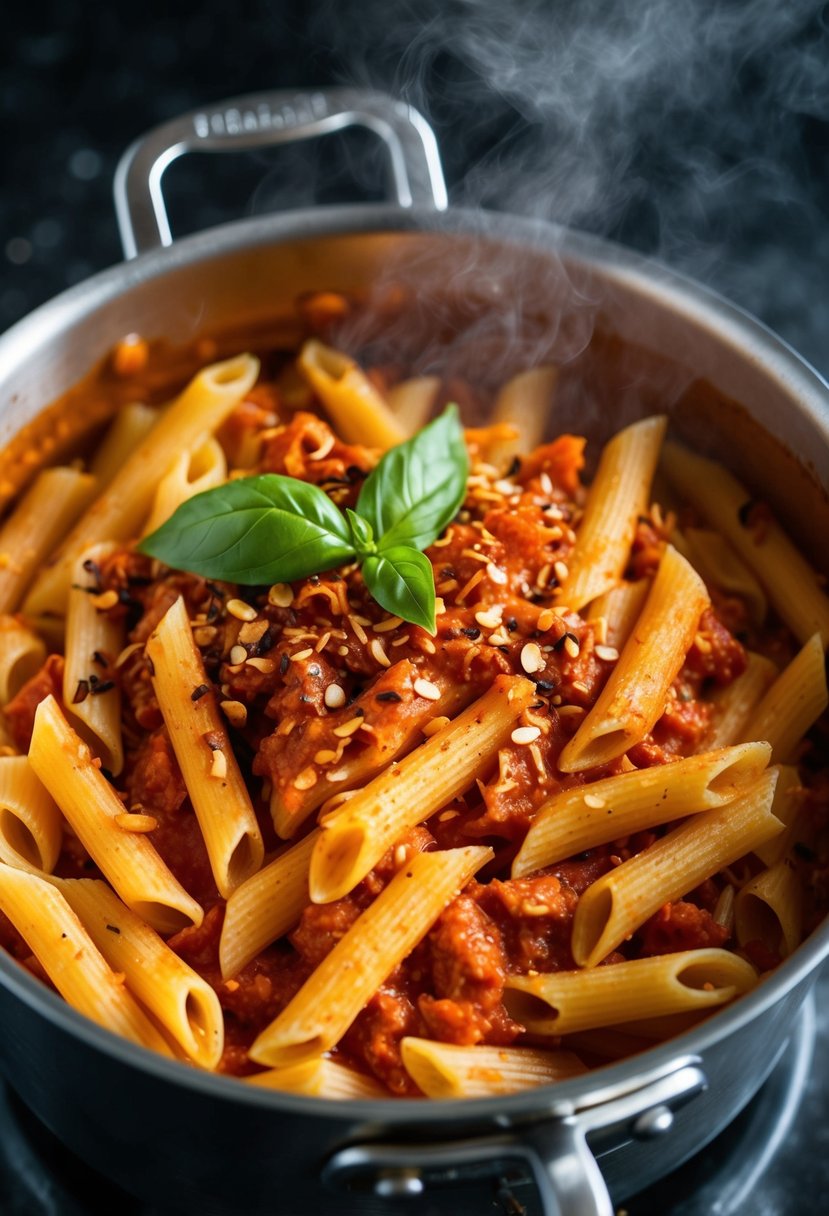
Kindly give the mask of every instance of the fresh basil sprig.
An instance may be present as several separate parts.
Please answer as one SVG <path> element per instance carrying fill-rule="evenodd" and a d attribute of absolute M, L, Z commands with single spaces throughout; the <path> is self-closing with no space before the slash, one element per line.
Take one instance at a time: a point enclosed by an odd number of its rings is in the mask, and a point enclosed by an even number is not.
<path fill-rule="evenodd" d="M 269 473 L 236 480 L 186 500 L 165 524 L 140 542 L 137 549 L 174 567 L 207 577 L 248 585 L 295 581 L 354 560 L 360 562 L 364 581 L 375 600 L 386 610 L 435 634 L 435 593 L 432 566 L 422 551 L 442 533 L 463 501 L 468 473 L 468 457 L 456 406 L 451 407 L 411 439 L 389 450 L 364 482 L 355 510 L 340 511 L 320 487 L 289 477 Z"/>

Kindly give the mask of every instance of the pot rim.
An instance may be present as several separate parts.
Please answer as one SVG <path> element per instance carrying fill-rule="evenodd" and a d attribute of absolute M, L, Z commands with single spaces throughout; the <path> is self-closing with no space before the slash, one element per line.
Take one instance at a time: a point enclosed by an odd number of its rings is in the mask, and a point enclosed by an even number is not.
<path fill-rule="evenodd" d="M 469 236 L 561 253 L 564 264 L 569 259 L 600 270 L 606 279 L 659 299 L 689 321 L 713 331 L 806 407 L 829 443 L 829 383 L 786 342 L 755 317 L 711 289 L 653 259 L 595 236 L 545 221 L 510 215 L 451 209 L 447 212 L 366 204 L 323 207 L 238 220 L 203 231 L 103 271 L 45 303 L 0 336 L 0 380 L 68 326 L 138 286 L 182 267 L 262 246 L 332 237 L 404 232 Z M 707 1018 L 705 1022 L 635 1056 L 603 1066 L 577 1078 L 506 1096 L 443 1100 L 439 1106 L 460 1121 L 513 1123 L 538 1114 L 564 1115 L 593 1106 L 700 1052 L 754 1020 L 810 975 L 829 953 L 829 919 L 751 992 Z M 306 1115 L 381 1122 L 385 1126 L 427 1127 L 435 1123 L 435 1102 L 402 1101 L 398 1098 L 335 1100 L 243 1085 L 237 1078 L 201 1071 L 182 1062 L 168 1059 L 123 1038 L 85 1018 L 0 950 L 0 982 L 31 1009 L 61 1029 L 120 1062 L 210 1098 Z M 89 362 L 93 364 L 107 352 L 100 351 Z"/>

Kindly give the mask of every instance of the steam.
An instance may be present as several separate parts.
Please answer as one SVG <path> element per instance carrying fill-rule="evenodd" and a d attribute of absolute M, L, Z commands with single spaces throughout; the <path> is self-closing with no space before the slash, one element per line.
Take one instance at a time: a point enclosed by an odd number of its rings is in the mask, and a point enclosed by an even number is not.
<path fill-rule="evenodd" d="M 454 202 L 561 222 L 630 243 L 708 282 L 795 338 L 806 354 L 822 360 L 829 310 L 813 308 L 829 269 L 829 193 L 810 172 L 808 135 L 819 120 L 829 119 L 828 37 L 817 0 L 639 0 L 574 0 L 570 3 L 551 0 L 361 0 L 359 7 L 327 5 L 312 32 L 319 42 L 333 49 L 343 82 L 385 89 L 422 109 L 438 131 Z"/>

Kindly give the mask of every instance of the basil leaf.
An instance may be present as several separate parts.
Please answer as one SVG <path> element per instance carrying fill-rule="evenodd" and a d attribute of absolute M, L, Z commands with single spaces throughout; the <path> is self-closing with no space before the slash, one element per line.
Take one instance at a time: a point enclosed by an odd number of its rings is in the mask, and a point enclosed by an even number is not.
<path fill-rule="evenodd" d="M 436 539 L 455 515 L 464 498 L 468 473 L 468 456 L 456 405 L 449 405 L 442 415 L 411 439 L 389 450 L 362 485 L 356 509 L 371 525 L 380 551 L 403 544 L 423 549 Z"/>
<path fill-rule="evenodd" d="M 417 549 L 407 545 L 399 545 L 384 550 L 365 559 L 362 566 L 362 576 L 373 598 L 387 611 L 413 624 L 420 625 L 432 635 L 436 633 L 435 616 L 435 591 L 432 565 L 427 557 Z"/>
<path fill-rule="evenodd" d="M 349 508 L 346 508 L 346 515 L 350 529 L 353 544 L 358 557 L 362 559 L 369 555 L 376 553 L 377 547 L 373 535 L 373 530 L 369 522 Z"/>
<path fill-rule="evenodd" d="M 196 495 L 180 505 L 168 521 L 138 544 L 139 550 L 171 566 L 209 577 L 247 585 L 292 581 L 332 568 L 354 557 L 355 549 L 346 519 L 322 489 L 290 477 L 266 474 L 233 481 Z"/>

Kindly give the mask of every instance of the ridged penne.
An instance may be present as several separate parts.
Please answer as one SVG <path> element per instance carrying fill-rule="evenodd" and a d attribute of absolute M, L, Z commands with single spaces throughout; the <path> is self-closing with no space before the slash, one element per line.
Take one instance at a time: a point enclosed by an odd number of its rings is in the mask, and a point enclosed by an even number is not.
<path fill-rule="evenodd" d="M 751 620 L 758 626 L 765 620 L 768 609 L 767 598 L 757 578 L 739 557 L 727 540 L 716 531 L 689 527 L 684 530 L 684 536 L 690 549 L 689 560 L 707 584 L 712 585 L 724 593 L 738 597 L 745 603 Z"/>
<path fill-rule="evenodd" d="M 430 1098 L 450 1098 L 481 1097 L 511 1093 L 583 1075 L 587 1068 L 573 1052 L 530 1047 L 473 1045 L 467 1046 L 414 1037 L 405 1037 L 401 1043 L 401 1056 L 406 1070 L 421 1090 Z"/>
<path fill-rule="evenodd" d="M 323 1097 L 338 1100 L 351 1100 L 389 1098 L 388 1090 L 373 1078 L 326 1057 L 320 1057 L 282 1068 L 271 1069 L 245 1077 L 245 1083 L 263 1088 Z"/>
<path fill-rule="evenodd" d="M 154 1026 L 124 985 L 123 976 L 111 969 L 65 898 L 47 879 L 4 864 L 0 868 L 0 909 L 11 921 L 66 1002 L 101 1026 L 132 1041 L 168 1056 L 172 1054 L 163 1036 Z"/>
<path fill-rule="evenodd" d="M 109 544 L 100 544 L 81 551 L 71 569 L 71 582 L 67 603 L 63 697 L 69 722 L 113 776 L 119 775 L 123 767 L 123 748 L 121 724 L 121 692 L 114 665 L 124 643 L 124 621 L 96 608 L 95 594 L 97 584 L 93 573 L 116 546 Z"/>
<path fill-rule="evenodd" d="M 722 1004 L 755 986 L 758 976 L 752 965 L 730 951 L 709 947 L 638 959 L 575 971 L 544 973 L 531 976 L 511 976 L 507 978 L 504 1000 L 510 1016 L 535 1034 L 562 1035 L 690 1010 L 699 1010 Z"/>
<path fill-rule="evenodd" d="M 220 713 L 212 686 L 208 683 L 199 650 L 195 644 L 184 601 L 180 596 L 160 621 L 146 643 L 146 654 L 151 663 L 153 687 L 202 833 L 216 884 L 224 898 L 260 868 L 264 853 L 262 837 L 248 791 L 232 749 L 225 720 Z"/>
<path fill-rule="evenodd" d="M 759 580 L 776 612 L 803 644 L 817 631 L 825 647 L 829 639 L 829 601 L 813 569 L 792 543 L 778 523 L 765 511 L 761 524 L 753 528 L 747 514 L 752 505 L 752 495 L 724 466 L 673 443 L 665 443 L 661 461 L 669 478 L 683 496 L 730 542 L 744 562 Z"/>
<path fill-rule="evenodd" d="M 491 689 L 454 720 L 348 800 L 343 808 L 324 820 L 311 859 L 309 886 L 312 901 L 325 904 L 348 893 L 407 829 L 421 822 L 472 784 L 482 764 L 504 744 L 533 697 L 534 685 L 519 677 L 498 676 Z"/>
<path fill-rule="evenodd" d="M 352 358 L 311 338 L 303 345 L 297 360 L 297 366 L 321 402 L 338 432 L 347 442 L 387 449 L 405 440 L 408 434 L 401 422 L 394 415 L 383 397 Z"/>
<path fill-rule="evenodd" d="M 696 815 L 640 853 L 605 874 L 583 892 L 574 916 L 571 946 L 574 959 L 579 966 L 594 967 L 665 904 L 676 900 L 694 889 L 702 881 L 748 853 L 783 829 L 771 810 L 778 771 L 767 770 L 754 785 L 724 806 Z"/>
<path fill-rule="evenodd" d="M 189 1060 L 206 1069 L 215 1069 L 221 1058 L 224 1040 L 224 1026 L 218 997 L 212 987 L 177 955 L 144 920 L 129 909 L 104 882 L 90 879 L 59 879 L 53 880 L 110 966 L 118 973 L 123 973 L 127 987 L 180 1047 Z"/>
<path fill-rule="evenodd" d="M 651 485 L 667 423 L 665 416 L 655 416 L 633 424 L 618 432 L 605 446 L 593 481 L 589 489 L 583 516 L 577 530 L 575 546 L 568 559 L 568 574 L 561 582 L 557 593 L 558 601 L 577 611 L 614 586 L 622 576 L 628 560 L 638 518 L 646 511 Z"/>
<path fill-rule="evenodd" d="M 735 797 L 741 788 L 754 783 L 769 762 L 771 748 L 759 742 L 742 744 L 677 760 L 673 763 L 627 772 L 560 792 L 540 806 L 512 866 L 512 877 L 519 877 L 602 844 L 677 819 L 722 805 Z"/>
<path fill-rule="evenodd" d="M 594 767 L 619 757 L 643 739 L 663 713 L 668 689 L 681 668 L 696 633 L 700 617 L 709 600 L 703 583 L 691 566 L 669 544 L 664 551 L 657 574 L 637 623 L 600 695 L 559 757 L 559 768 L 564 772 L 573 772 Z"/>
<path fill-rule="evenodd" d="M 552 365 L 542 365 L 514 375 L 501 389 L 496 399 L 491 418 L 491 426 L 510 425 L 515 429 L 515 439 L 497 442 L 491 445 L 487 452 L 487 460 L 494 465 L 506 468 L 517 454 L 529 452 L 541 442 L 549 420 L 559 376 L 558 369 Z"/>
<path fill-rule="evenodd" d="M 402 428 L 409 434 L 414 434 L 428 422 L 435 405 L 441 381 L 439 376 L 426 375 L 410 378 L 400 382 L 390 389 L 387 395 L 388 405 Z"/>
<path fill-rule="evenodd" d="M 34 772 L 26 756 L 5 756 L 0 759 L 0 860 L 31 872 L 51 872 L 59 857 L 63 836 L 63 824 L 60 812 L 55 802 Z"/>
<path fill-rule="evenodd" d="M 192 924 L 201 924 L 204 911 L 172 875 L 146 836 L 118 824 L 127 809 L 93 761 L 88 747 L 66 721 L 53 696 L 48 696 L 37 708 L 29 756 L 32 768 L 58 805 L 86 850 L 126 904 L 159 932 L 172 933 Z"/>
<path fill-rule="evenodd" d="M 248 1052 L 251 1059 L 260 1064 L 276 1067 L 300 1063 L 330 1050 L 341 1038 L 370 997 L 427 932 L 443 910 L 471 878 L 493 855 L 489 847 L 472 846 L 440 852 L 420 853 L 407 862 L 369 907 L 359 916 L 275 1020 L 257 1038 Z"/>
<path fill-rule="evenodd" d="M 108 485 L 141 443 L 161 416 L 161 411 L 139 402 L 132 402 L 119 409 L 90 462 L 89 468 L 100 488 Z"/>
<path fill-rule="evenodd" d="M 233 977 L 264 948 L 283 935 L 296 924 L 309 901 L 308 876 L 311 855 L 319 833 L 314 830 L 296 844 L 284 849 L 279 855 L 235 889 L 228 898 L 219 946 L 219 956 L 223 978 Z"/>
<path fill-rule="evenodd" d="M 700 751 L 731 745 L 750 736 L 749 723 L 757 706 L 778 675 L 778 669 L 772 661 L 759 654 L 748 652 L 746 669 L 729 684 L 715 689 L 708 698 L 712 713 L 709 725 L 701 742 Z"/>
<path fill-rule="evenodd" d="M 622 651 L 642 611 L 651 587 L 651 580 L 644 578 L 633 582 L 621 582 L 593 600 L 590 605 L 589 612 L 590 620 L 605 619 L 604 644 Z"/>
<path fill-rule="evenodd" d="M 57 467 L 43 470 L 0 529 L 0 612 L 11 612 L 17 608 L 30 583 L 46 560 L 93 498 L 98 484 L 96 478 L 71 467 Z"/>
<path fill-rule="evenodd" d="M 815 634 L 805 644 L 795 657 L 771 685 L 750 716 L 744 728 L 751 738 L 767 739 L 772 746 L 774 762 L 788 762 L 802 737 L 829 705 L 826 677 L 824 647 L 819 634 Z"/>
<path fill-rule="evenodd" d="M 784 957 L 792 953 L 802 940 L 803 916 L 803 889 L 795 866 L 791 858 L 783 857 L 768 868 L 760 872 L 740 889 L 735 899 L 735 930 L 738 943 L 743 947 L 754 941 L 760 941 L 769 950 Z"/>
<path fill-rule="evenodd" d="M 46 656 L 46 648 L 42 639 L 18 617 L 0 613 L 0 706 L 5 705 L 18 691 L 23 684 L 41 668 Z"/>
<path fill-rule="evenodd" d="M 257 379 L 259 361 L 249 354 L 205 367 L 192 379 L 179 396 L 164 412 L 108 486 L 81 518 L 36 580 L 25 601 L 25 612 L 35 614 L 43 611 L 64 612 L 72 565 L 78 555 L 90 545 L 102 541 L 122 541 L 139 534 L 151 506 L 158 481 L 180 451 L 194 448 L 216 430 Z"/>
<path fill-rule="evenodd" d="M 192 450 L 181 452 L 161 479 L 157 486 L 150 515 L 144 525 L 143 534 L 149 534 L 167 521 L 181 504 L 197 494 L 223 484 L 227 479 L 227 463 L 224 452 L 217 440 L 211 437 L 205 440 Z"/>

